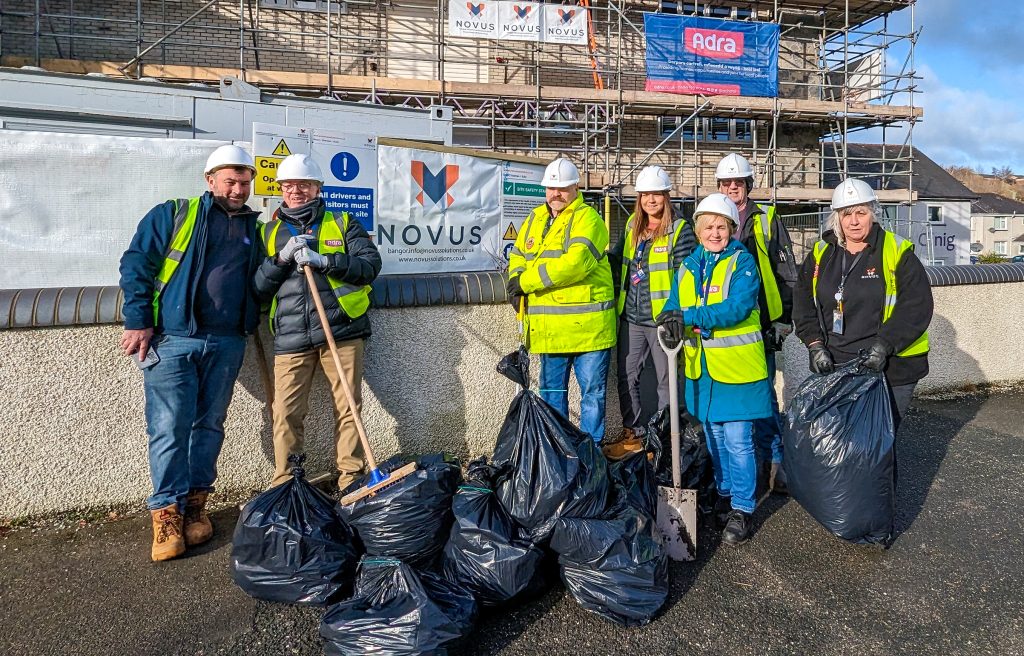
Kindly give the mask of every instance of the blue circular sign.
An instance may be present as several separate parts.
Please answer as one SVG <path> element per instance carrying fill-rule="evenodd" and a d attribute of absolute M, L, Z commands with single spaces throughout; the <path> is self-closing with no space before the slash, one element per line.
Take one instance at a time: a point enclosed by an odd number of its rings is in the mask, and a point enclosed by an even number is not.
<path fill-rule="evenodd" d="M 331 171 L 335 178 L 342 182 L 348 182 L 354 180 L 359 172 L 359 164 L 357 159 L 352 153 L 346 152 L 338 152 L 332 159 L 330 165 Z"/>
<path fill-rule="evenodd" d="M 514 242 L 510 242 L 504 245 L 503 252 L 504 260 L 508 261 L 510 258 L 511 251 L 514 245 Z"/>

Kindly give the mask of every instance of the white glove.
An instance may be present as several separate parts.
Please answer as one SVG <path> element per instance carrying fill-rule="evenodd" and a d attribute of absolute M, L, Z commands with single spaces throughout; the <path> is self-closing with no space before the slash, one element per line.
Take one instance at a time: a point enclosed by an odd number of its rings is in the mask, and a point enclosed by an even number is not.
<path fill-rule="evenodd" d="M 286 243 L 279 253 L 278 257 L 281 263 L 289 263 L 295 261 L 295 255 L 299 250 L 308 246 L 309 242 L 314 239 L 313 235 L 303 234 L 291 237 Z"/>
<path fill-rule="evenodd" d="M 780 345 L 793 331 L 793 327 L 791 323 L 784 323 L 776 322 L 772 324 L 777 341 Z"/>
<path fill-rule="evenodd" d="M 329 260 L 324 256 L 308 248 L 303 248 L 295 254 L 295 262 L 301 268 L 307 265 L 317 270 L 325 270 L 329 265 Z"/>

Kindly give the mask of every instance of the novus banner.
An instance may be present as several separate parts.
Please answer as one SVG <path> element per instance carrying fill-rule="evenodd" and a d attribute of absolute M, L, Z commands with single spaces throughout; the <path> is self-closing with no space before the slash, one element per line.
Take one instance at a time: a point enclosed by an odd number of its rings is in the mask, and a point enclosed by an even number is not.
<path fill-rule="evenodd" d="M 736 95 L 773 97 L 778 95 L 779 25 L 770 23 L 746 22 L 686 16 L 646 13 L 644 19 L 646 38 L 646 91 L 711 95 Z"/>
<path fill-rule="evenodd" d="M 449 36 L 460 37 L 505 40 L 538 41 L 568 45 L 587 45 L 588 39 L 587 9 L 579 6 L 542 4 L 538 2 L 520 2 L 512 0 L 480 0 L 475 2 L 462 0 L 449 0 Z"/>

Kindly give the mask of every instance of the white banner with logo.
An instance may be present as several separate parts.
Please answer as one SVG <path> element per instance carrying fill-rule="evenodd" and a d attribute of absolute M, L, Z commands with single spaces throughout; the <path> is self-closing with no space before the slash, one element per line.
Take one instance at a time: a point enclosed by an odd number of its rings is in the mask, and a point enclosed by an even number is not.
<path fill-rule="evenodd" d="M 542 26 L 541 22 L 542 14 L 540 3 L 530 2 L 518 2 L 502 0 L 498 2 L 499 14 L 499 39 L 506 40 L 540 41 L 542 36 Z"/>
<path fill-rule="evenodd" d="M 530 208 L 543 202 L 543 191 L 536 197 L 544 166 L 504 162 L 500 160 L 432 150 L 387 146 L 379 146 L 379 179 L 387 181 L 388 191 L 379 195 L 376 240 L 384 265 L 381 273 L 392 274 L 504 270 L 507 266 L 506 250 Z"/>
<path fill-rule="evenodd" d="M 568 45 L 588 45 L 588 26 L 587 9 L 579 6 L 551 5 L 545 4 L 544 9 L 543 23 L 544 29 L 544 42 Z"/>
<path fill-rule="evenodd" d="M 577 5 L 551 5 L 534 2 L 518 2 L 514 0 L 483 0 L 476 2 L 463 0 L 449 0 L 449 36 L 482 39 L 536 41 L 566 45 L 586 46 L 588 42 L 588 30 L 587 9 Z"/>

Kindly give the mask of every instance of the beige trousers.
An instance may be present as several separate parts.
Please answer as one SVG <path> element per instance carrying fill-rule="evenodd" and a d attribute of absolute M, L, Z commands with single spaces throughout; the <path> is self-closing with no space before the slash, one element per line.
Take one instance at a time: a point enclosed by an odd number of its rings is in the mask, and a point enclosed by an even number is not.
<path fill-rule="evenodd" d="M 293 453 L 301 453 L 304 449 L 304 421 L 308 412 L 309 398 L 313 377 L 318 365 L 323 370 L 331 389 L 334 405 L 336 457 L 340 488 L 348 487 L 364 470 L 363 454 L 355 424 L 329 348 L 326 344 L 318 349 L 296 354 L 274 355 L 275 393 L 273 408 L 273 433 L 275 464 L 275 474 L 271 486 L 282 484 L 291 478 L 288 456 Z M 361 410 L 361 385 L 363 369 L 364 339 L 357 339 L 337 343 L 339 355 L 357 406 L 356 413 Z"/>

